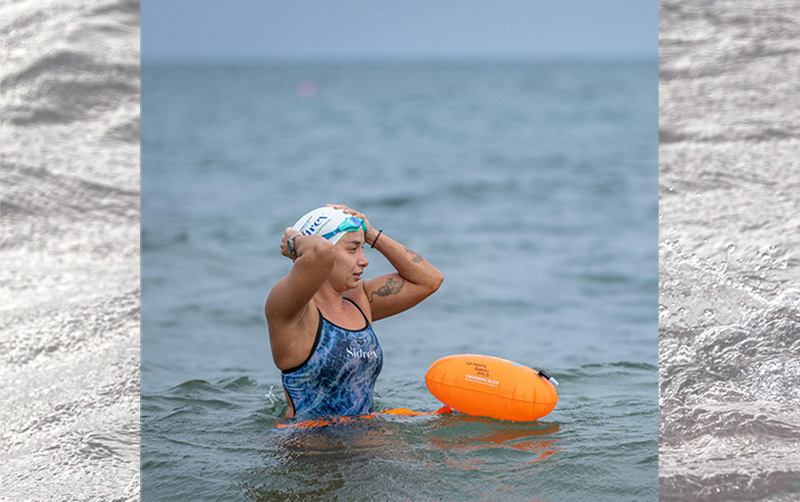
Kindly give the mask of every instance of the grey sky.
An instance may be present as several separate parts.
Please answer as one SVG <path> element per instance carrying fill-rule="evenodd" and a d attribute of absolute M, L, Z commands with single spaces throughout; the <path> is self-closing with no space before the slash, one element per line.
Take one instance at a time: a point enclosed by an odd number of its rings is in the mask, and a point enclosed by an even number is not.
<path fill-rule="evenodd" d="M 142 0 L 142 59 L 259 59 L 324 58 L 505 57 L 512 58 L 565 57 L 648 57 L 656 60 L 658 53 L 658 0 L 341 0 L 337 1 L 311 0 Z"/>

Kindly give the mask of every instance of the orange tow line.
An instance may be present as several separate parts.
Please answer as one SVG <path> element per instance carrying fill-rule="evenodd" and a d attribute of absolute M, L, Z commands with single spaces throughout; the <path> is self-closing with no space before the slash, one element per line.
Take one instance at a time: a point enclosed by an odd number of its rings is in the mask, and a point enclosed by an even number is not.
<path fill-rule="evenodd" d="M 403 408 L 397 408 L 381 411 L 373 414 L 353 416 L 335 416 L 309 420 L 293 423 L 280 423 L 275 425 L 276 428 L 283 429 L 287 428 L 302 429 L 309 429 L 321 427 L 345 424 L 361 419 L 371 419 L 381 415 L 392 415 L 411 416 L 434 415 L 448 414 L 453 411 L 450 407 L 444 406 L 432 412 L 419 412 Z"/>

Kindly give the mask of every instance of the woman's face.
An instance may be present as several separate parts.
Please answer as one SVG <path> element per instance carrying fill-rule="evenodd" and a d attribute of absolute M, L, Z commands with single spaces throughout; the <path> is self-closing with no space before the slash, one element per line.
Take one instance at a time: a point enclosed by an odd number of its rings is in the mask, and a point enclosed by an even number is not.
<path fill-rule="evenodd" d="M 336 253 L 336 259 L 331 277 L 338 290 L 345 291 L 352 289 L 359 285 L 364 269 L 368 266 L 369 262 L 366 257 L 363 250 L 364 238 L 364 231 L 360 229 L 359 230 L 345 233 L 335 245 Z"/>

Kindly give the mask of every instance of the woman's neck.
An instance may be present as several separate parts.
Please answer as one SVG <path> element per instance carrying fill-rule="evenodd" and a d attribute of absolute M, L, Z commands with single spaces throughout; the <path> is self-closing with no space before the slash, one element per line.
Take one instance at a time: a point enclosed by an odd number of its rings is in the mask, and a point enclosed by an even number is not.
<path fill-rule="evenodd" d="M 344 310 L 344 296 L 343 292 L 338 291 L 328 284 L 326 282 L 318 291 L 314 297 L 315 302 L 319 308 L 320 307 L 326 310 L 339 311 Z"/>

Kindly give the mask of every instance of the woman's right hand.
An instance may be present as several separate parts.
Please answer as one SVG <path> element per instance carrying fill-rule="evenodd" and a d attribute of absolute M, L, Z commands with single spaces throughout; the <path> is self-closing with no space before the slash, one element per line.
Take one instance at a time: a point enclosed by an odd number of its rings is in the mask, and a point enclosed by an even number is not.
<path fill-rule="evenodd" d="M 292 237 L 301 233 L 289 226 L 285 231 L 282 237 L 281 244 L 280 243 L 281 254 L 289 258 L 293 261 L 297 258 L 297 253 L 290 253 L 287 241 Z M 297 244 L 296 239 L 293 243 L 296 251 Z"/>

